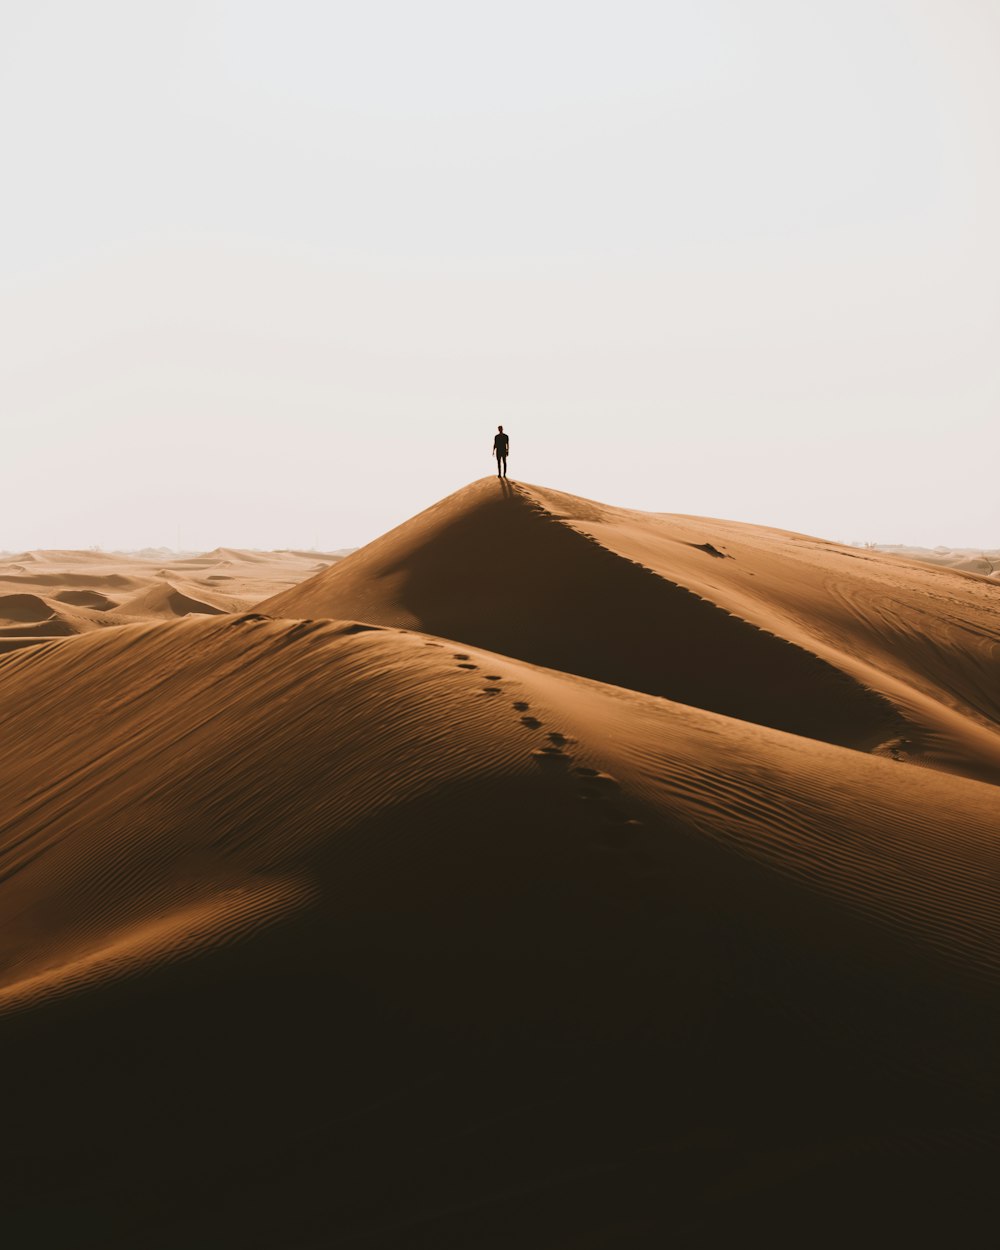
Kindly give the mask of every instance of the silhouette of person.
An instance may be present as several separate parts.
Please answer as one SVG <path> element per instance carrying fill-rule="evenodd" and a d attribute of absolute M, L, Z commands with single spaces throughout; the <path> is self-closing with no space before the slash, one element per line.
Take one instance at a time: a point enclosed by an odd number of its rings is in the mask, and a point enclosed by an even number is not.
<path fill-rule="evenodd" d="M 497 477 L 501 478 L 501 464 L 502 466 L 502 477 L 507 478 L 507 459 L 509 444 L 509 437 L 503 430 L 503 426 L 499 424 L 493 443 L 493 453 L 497 460 Z"/>

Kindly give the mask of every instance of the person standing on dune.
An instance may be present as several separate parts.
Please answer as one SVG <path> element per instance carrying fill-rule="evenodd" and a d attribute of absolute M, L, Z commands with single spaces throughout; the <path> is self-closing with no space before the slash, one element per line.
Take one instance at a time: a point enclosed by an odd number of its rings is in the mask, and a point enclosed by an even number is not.
<path fill-rule="evenodd" d="M 497 460 L 497 476 L 507 478 L 507 459 L 509 444 L 509 439 L 503 430 L 503 426 L 499 425 L 493 443 L 493 453 Z"/>

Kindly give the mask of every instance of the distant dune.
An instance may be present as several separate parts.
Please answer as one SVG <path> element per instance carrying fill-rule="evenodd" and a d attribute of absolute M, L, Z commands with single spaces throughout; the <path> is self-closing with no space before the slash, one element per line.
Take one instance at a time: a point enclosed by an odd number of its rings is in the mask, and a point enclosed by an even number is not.
<path fill-rule="evenodd" d="M 157 617 L 177 617 L 192 614 L 215 614 L 233 610 L 237 606 L 230 600 L 199 587 L 177 581 L 164 581 L 140 592 L 119 605 L 121 613 L 146 619 Z"/>
<path fill-rule="evenodd" d="M 51 638 L 66 637 L 92 629 L 118 626 L 131 619 L 169 619 L 193 613 L 210 614 L 245 610 L 261 599 L 289 587 L 334 563 L 344 553 L 292 552 L 260 552 L 221 548 L 207 554 L 177 553 L 158 548 L 132 553 L 54 550 L 8 554 L 0 558 L 0 654 Z"/>
<path fill-rule="evenodd" d="M 6 1073 L 3 1148 L 4 1226 L 17 1247 L 555 1247 L 972 1245 L 991 1210 L 1000 1092 L 996 1055 L 1000 999 L 1000 614 L 991 582 L 789 533 L 701 518 L 626 512 L 543 489 L 477 482 L 340 562 L 242 612 L 198 612 L 91 629 L 0 657 L 0 704 L 8 742 L 0 778 L 1 1049 Z M 207 584 L 176 568 L 155 587 L 210 602 Z"/>
<path fill-rule="evenodd" d="M 973 573 L 1000 581 L 1000 549 L 985 550 L 979 549 L 956 549 L 941 547 L 931 549 L 901 545 L 891 545 L 875 544 L 878 550 L 923 562 Z"/>

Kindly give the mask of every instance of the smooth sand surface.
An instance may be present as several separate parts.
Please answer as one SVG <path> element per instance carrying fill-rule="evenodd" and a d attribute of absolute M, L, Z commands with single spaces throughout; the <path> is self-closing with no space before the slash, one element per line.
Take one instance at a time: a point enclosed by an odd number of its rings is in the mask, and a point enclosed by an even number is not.
<path fill-rule="evenodd" d="M 355 554 L 246 612 L 163 609 L 173 593 L 211 603 L 202 580 L 174 570 L 142 619 L 41 643 L 0 657 L 6 748 L 0 780 L 0 1049 L 6 1074 L 3 1159 L 5 1222 L 17 1246 L 490 1247 L 974 1244 L 992 1210 L 992 1174 L 999 1134 L 1000 826 L 997 785 L 1000 623 L 995 586 L 969 575 L 731 522 L 629 512 L 490 479 L 473 485 Z"/>

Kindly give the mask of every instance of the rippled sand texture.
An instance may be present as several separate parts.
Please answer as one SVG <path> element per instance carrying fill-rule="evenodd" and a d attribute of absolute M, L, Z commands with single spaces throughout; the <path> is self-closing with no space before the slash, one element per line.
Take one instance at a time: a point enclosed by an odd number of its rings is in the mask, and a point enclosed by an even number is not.
<path fill-rule="evenodd" d="M 189 583 L 132 588 L 147 617 L 23 648 L 0 658 L 0 708 L 5 728 L 0 855 L 0 1049 L 6 1074 L 3 1210 L 15 1244 L 132 1247 L 627 1247 L 631 1246 L 971 1244 L 990 1208 L 998 1123 L 997 982 L 1000 977 L 1000 590 L 986 578 L 733 522 L 630 512 L 495 479 L 475 483 L 353 555 L 244 611 L 161 608 Z"/>

